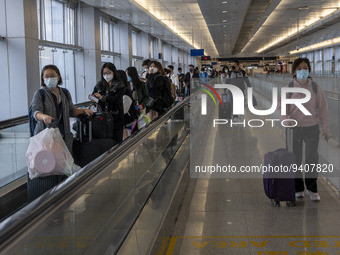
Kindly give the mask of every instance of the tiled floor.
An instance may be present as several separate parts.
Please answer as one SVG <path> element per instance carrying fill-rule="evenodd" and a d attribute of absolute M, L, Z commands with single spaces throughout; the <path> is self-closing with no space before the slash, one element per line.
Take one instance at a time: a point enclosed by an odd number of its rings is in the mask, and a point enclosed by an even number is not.
<path fill-rule="evenodd" d="M 297 201 L 296 207 L 287 207 L 283 201 L 280 207 L 272 207 L 264 192 L 261 175 L 254 178 L 224 178 L 220 176 L 210 176 L 192 181 L 193 193 L 187 195 L 185 200 L 166 254 L 183 255 L 223 254 L 234 255 L 244 254 L 259 255 L 265 254 L 274 255 L 296 254 L 315 255 L 340 254 L 340 195 L 320 176 L 318 182 L 321 202 L 312 202 L 307 195 L 304 199 Z M 236 165 L 252 165 L 263 161 L 263 156 L 267 152 L 284 146 L 283 140 L 275 129 L 268 128 L 260 129 L 250 129 L 230 128 L 223 131 L 213 131 L 215 136 L 214 142 L 201 140 L 200 146 L 205 149 L 205 154 L 201 156 L 198 151 L 197 157 L 214 163 L 216 158 L 220 160 L 221 164 L 231 162 Z M 211 151 L 211 159 L 207 151 L 208 147 Z"/>

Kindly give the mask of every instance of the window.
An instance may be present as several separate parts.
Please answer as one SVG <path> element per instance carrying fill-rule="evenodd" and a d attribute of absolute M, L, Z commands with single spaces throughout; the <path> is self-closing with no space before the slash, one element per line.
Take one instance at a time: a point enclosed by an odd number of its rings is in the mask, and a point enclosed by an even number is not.
<path fill-rule="evenodd" d="M 110 23 L 104 19 L 102 18 L 100 19 L 101 35 L 101 50 L 106 51 L 110 51 L 110 38 L 111 40 L 110 31 Z"/>
<path fill-rule="evenodd" d="M 323 71 L 322 68 L 323 63 L 322 58 L 322 50 L 317 50 L 319 51 L 315 51 L 315 56 L 314 54 L 315 60 L 315 72 L 316 74 L 320 74 Z"/>
<path fill-rule="evenodd" d="M 74 54 L 73 50 L 67 50 L 59 48 L 54 48 L 43 46 L 39 47 L 39 59 L 40 71 L 46 65 L 53 64 L 57 66 L 60 71 L 61 76 L 63 81 L 63 87 L 67 88 L 70 92 L 74 103 L 77 103 L 76 97 L 75 84 L 75 67 Z"/>
<path fill-rule="evenodd" d="M 340 71 L 340 46 L 337 46 L 335 49 L 335 71 L 339 73 Z"/>
<path fill-rule="evenodd" d="M 132 54 L 133 56 L 137 56 L 138 55 L 137 48 L 137 36 L 138 36 L 137 32 L 133 31 L 131 31 L 132 48 Z"/>
<path fill-rule="evenodd" d="M 309 59 L 311 67 L 311 71 L 314 72 L 315 68 L 314 70 L 314 52 L 308 52 L 307 55 L 308 60 Z"/>
<path fill-rule="evenodd" d="M 150 38 L 150 58 L 154 59 L 154 47 L 155 47 L 154 43 L 154 39 L 152 38 Z"/>
<path fill-rule="evenodd" d="M 120 53 L 121 51 L 120 44 L 119 27 L 119 26 L 113 23 L 112 22 L 113 32 L 114 42 L 113 47 L 113 51 L 117 53 Z"/>
<path fill-rule="evenodd" d="M 100 24 L 101 44 L 101 50 L 107 52 L 111 52 L 120 53 L 119 32 L 118 24 L 117 26 L 111 19 L 105 16 L 100 17 Z"/>
<path fill-rule="evenodd" d="M 163 47 L 164 51 L 163 49 L 164 55 L 163 57 L 164 61 L 165 61 L 169 63 L 171 63 L 171 45 L 167 44 L 164 44 L 164 49 Z"/>
<path fill-rule="evenodd" d="M 324 50 L 324 73 L 326 74 L 330 74 L 332 70 L 332 60 L 333 52 L 333 48 L 327 48 L 325 49 Z"/>
<path fill-rule="evenodd" d="M 37 7 L 39 30 L 39 39 L 44 40 L 51 41 L 59 43 L 76 45 L 76 4 L 72 5 L 69 3 L 65 3 L 55 0 L 37 0 Z"/>
<path fill-rule="evenodd" d="M 116 67 L 117 71 L 119 69 L 121 69 L 121 64 L 120 57 L 119 55 L 109 54 L 102 54 L 101 59 L 101 63 L 102 65 L 107 62 L 113 63 Z"/>

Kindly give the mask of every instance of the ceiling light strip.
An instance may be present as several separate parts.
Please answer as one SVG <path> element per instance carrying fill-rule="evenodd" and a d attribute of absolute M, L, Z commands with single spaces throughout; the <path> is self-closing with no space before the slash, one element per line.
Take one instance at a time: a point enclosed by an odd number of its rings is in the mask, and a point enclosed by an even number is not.
<path fill-rule="evenodd" d="M 301 53 L 318 49 L 324 48 L 330 46 L 334 46 L 336 44 L 340 44 L 340 37 L 336 37 L 338 38 L 335 38 L 318 43 L 305 47 L 302 48 L 298 50 L 291 51 L 288 53 L 292 54 L 296 54 Z"/>
<path fill-rule="evenodd" d="M 168 23 L 167 20 L 161 18 L 161 13 L 160 13 L 155 10 L 150 9 L 146 9 L 144 6 L 153 6 L 149 4 L 147 5 L 145 1 L 145 5 L 144 5 L 142 0 L 138 2 L 134 0 L 129 0 L 144 11 L 146 12 L 156 20 L 163 24 L 167 28 L 178 36 L 191 46 L 197 49 L 201 48 L 195 42 L 193 43 L 191 38 L 183 33 L 179 32 L 176 27 Z M 213 42 L 210 32 L 207 26 L 206 22 L 204 22 L 206 30 L 207 30 L 210 38 L 207 38 L 211 41 L 211 45 L 213 45 L 216 54 L 217 56 L 218 52 L 214 43 Z M 202 19 L 204 20 L 203 16 L 202 14 Z M 209 55 L 207 51 L 206 54 L 208 54 Z"/>
<path fill-rule="evenodd" d="M 285 35 L 283 35 L 277 39 L 273 41 L 257 51 L 255 52 L 260 53 L 266 50 L 283 41 L 291 37 L 303 32 L 305 30 L 309 27 L 316 24 L 316 23 L 321 21 L 322 20 L 327 18 L 328 16 L 337 11 L 337 9 L 335 8 L 333 9 L 328 9 L 323 11 L 318 18 L 309 19 L 305 24 L 299 26 L 299 28 L 296 28 L 292 30 L 292 31 Z"/>

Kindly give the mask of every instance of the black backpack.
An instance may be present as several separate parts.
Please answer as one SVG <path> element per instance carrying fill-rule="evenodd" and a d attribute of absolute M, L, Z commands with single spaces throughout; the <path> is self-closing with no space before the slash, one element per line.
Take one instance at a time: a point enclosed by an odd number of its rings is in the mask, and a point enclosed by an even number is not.
<path fill-rule="evenodd" d="M 32 106 L 31 104 L 28 111 L 29 126 L 30 134 L 31 137 L 34 136 L 34 131 L 37 124 L 37 122 L 33 115 Z M 45 90 L 43 89 L 39 89 L 38 92 L 40 93 L 42 100 L 42 101 L 44 105 L 45 97 Z M 63 88 L 61 88 L 65 95 L 68 97 L 68 93 L 67 89 Z"/>
<path fill-rule="evenodd" d="M 162 104 L 164 108 L 168 108 L 172 106 L 174 100 L 172 96 L 171 89 L 171 85 L 169 80 L 168 77 L 162 76 L 163 80 L 163 84 L 159 99 L 162 101 Z"/>

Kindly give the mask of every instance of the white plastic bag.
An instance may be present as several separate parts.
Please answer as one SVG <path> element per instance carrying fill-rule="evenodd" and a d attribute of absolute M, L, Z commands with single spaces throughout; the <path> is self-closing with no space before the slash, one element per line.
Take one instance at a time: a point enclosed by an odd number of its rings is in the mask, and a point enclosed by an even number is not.
<path fill-rule="evenodd" d="M 47 128 L 42 131 L 36 135 L 30 138 L 30 141 L 26 155 L 26 160 L 30 179 L 34 179 L 34 178 L 52 175 L 65 175 L 69 176 L 81 168 L 74 164 L 74 160 L 65 143 L 62 137 L 58 128 Z"/>

